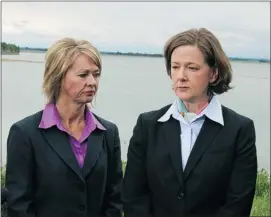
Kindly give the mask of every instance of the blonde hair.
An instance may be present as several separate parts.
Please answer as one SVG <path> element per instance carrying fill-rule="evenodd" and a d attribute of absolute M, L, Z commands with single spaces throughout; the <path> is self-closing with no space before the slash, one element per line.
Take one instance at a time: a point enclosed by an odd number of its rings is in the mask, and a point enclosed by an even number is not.
<path fill-rule="evenodd" d="M 56 41 L 48 50 L 46 54 L 45 61 L 45 68 L 42 88 L 43 92 L 46 96 L 48 103 L 55 102 L 58 98 L 60 93 L 61 87 L 61 83 L 66 73 L 73 64 L 76 58 L 82 53 L 86 55 L 91 58 L 100 70 L 102 70 L 101 63 L 101 59 L 99 51 L 88 41 L 84 40 L 78 40 L 71 38 L 63 38 L 63 39 Z"/>
<path fill-rule="evenodd" d="M 221 94 L 228 91 L 228 90 L 233 88 L 229 86 L 232 79 L 232 70 L 230 62 L 228 58 L 223 50 L 221 45 L 219 41 L 213 33 L 208 30 L 204 28 L 198 29 L 191 29 L 177 34 L 171 37 L 166 43 L 164 47 L 164 55 L 166 66 L 167 72 L 170 77 L 171 73 L 171 56 L 173 52 L 177 47 L 186 45 L 197 46 L 204 56 L 206 62 L 212 69 L 217 69 L 218 73 L 218 77 L 216 81 L 210 84 L 209 85 L 209 90 L 217 94 Z"/>

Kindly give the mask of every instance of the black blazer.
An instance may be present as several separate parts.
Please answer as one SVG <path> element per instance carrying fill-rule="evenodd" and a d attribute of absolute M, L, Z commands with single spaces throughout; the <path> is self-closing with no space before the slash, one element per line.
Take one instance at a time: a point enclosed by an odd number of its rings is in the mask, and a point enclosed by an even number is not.
<path fill-rule="evenodd" d="M 255 131 L 253 121 L 223 106 L 222 106 L 224 121 L 224 126 L 221 125 L 207 118 L 204 123 L 190 155 L 184 172 L 182 168 L 180 137 L 180 125 L 178 121 L 171 117 L 167 122 L 162 123 L 156 121 L 170 108 L 170 105 L 159 110 L 141 114 L 138 119 L 135 127 L 133 133 L 128 150 L 128 159 L 123 184 L 122 195 L 125 217 L 144 217 L 148 216 L 160 217 L 207 216 L 215 216 L 219 217 L 224 216 L 249 216 L 252 205 L 255 189 L 257 173 L 257 163 L 255 141 Z"/>
<path fill-rule="evenodd" d="M 110 217 L 121 217 L 122 213 L 122 207 L 120 194 L 122 178 L 123 178 L 119 135 L 117 126 L 95 115 L 95 116 L 107 130 L 104 131 L 97 129 L 88 137 L 88 147 L 84 167 L 80 169 L 68 140 L 67 134 L 54 127 L 47 129 L 42 129 L 38 128 L 42 115 L 41 111 L 12 125 L 9 134 L 7 144 L 7 153 L 6 186 L 10 193 L 8 205 L 8 217 L 99 217 L 103 216 Z"/>

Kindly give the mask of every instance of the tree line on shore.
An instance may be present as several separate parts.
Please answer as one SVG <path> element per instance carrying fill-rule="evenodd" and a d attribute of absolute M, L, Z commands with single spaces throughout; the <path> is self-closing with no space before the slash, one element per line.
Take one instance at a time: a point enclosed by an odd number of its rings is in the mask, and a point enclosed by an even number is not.
<path fill-rule="evenodd" d="M 20 52 L 20 47 L 14 44 L 7 43 L 5 42 L 1 42 L 1 50 L 2 54 L 19 54 Z"/>
<path fill-rule="evenodd" d="M 99 52 L 104 55 L 108 55 L 125 56 L 135 56 L 152 57 L 159 57 L 159 58 L 163 57 L 163 54 L 152 53 L 148 53 L 130 52 L 121 52 L 117 51 L 117 52 L 104 51 Z M 250 58 L 234 57 L 230 57 L 228 58 L 232 61 L 241 61 L 258 62 L 270 62 L 270 59 L 256 58 Z M 45 52 L 49 49 L 45 48 L 37 48 L 21 47 L 21 51 L 28 52 Z"/>
<path fill-rule="evenodd" d="M 18 54 L 21 52 L 19 51 L 28 52 L 45 52 L 49 49 L 45 48 L 37 48 L 21 47 L 17 46 L 14 44 L 9 44 L 5 42 L 1 42 L 2 54 Z M 158 54 L 152 53 L 154 54 L 149 53 L 129 52 L 120 52 L 118 51 L 116 52 L 102 51 L 99 53 L 107 55 L 127 56 L 135 56 L 154 57 L 163 57 L 163 54 Z M 235 61 L 239 61 L 266 62 L 270 62 L 270 59 L 256 58 L 249 58 L 233 57 L 229 57 L 230 60 Z"/>

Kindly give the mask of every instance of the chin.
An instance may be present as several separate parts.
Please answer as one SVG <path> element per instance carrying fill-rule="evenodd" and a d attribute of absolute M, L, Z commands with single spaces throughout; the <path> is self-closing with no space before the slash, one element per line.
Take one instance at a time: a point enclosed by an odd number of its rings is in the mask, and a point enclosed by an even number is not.
<path fill-rule="evenodd" d="M 93 99 L 92 97 L 91 99 L 89 99 L 85 100 L 86 105 L 88 103 L 92 103 Z"/>
<path fill-rule="evenodd" d="M 81 104 L 85 104 L 92 103 L 93 99 L 93 97 L 89 97 L 82 99 L 82 98 L 79 100 L 76 101 Z"/>
<path fill-rule="evenodd" d="M 189 101 L 193 98 L 192 97 L 190 94 L 182 92 L 176 92 L 176 95 L 180 100 L 185 101 Z"/>

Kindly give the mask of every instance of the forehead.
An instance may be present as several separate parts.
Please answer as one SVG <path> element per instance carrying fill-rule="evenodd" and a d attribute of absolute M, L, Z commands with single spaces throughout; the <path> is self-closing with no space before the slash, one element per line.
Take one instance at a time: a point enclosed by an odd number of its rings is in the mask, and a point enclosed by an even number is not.
<path fill-rule="evenodd" d="M 81 69 L 86 70 L 97 70 L 99 69 L 97 65 L 95 63 L 90 57 L 85 54 L 80 54 L 75 60 L 73 64 L 72 69 L 77 70 Z"/>
<path fill-rule="evenodd" d="M 185 46 L 180 46 L 175 49 L 172 53 L 171 60 L 171 62 L 182 63 L 186 63 L 190 62 L 199 64 L 203 64 L 205 61 L 203 54 L 197 46 L 193 46 L 187 45 Z"/>

